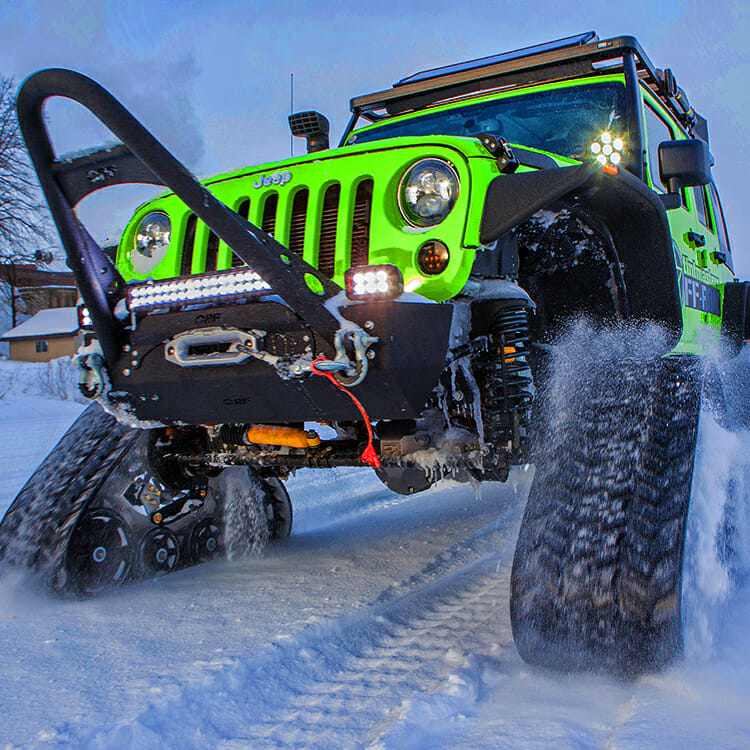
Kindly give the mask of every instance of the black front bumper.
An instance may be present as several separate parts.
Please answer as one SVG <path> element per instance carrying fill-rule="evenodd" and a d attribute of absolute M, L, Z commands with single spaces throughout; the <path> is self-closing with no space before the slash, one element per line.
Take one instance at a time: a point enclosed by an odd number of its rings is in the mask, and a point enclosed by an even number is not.
<path fill-rule="evenodd" d="M 207 325 L 267 331 L 266 347 L 278 355 L 299 355 L 309 345 L 316 354 L 335 355 L 329 345 L 287 307 L 273 300 L 195 310 L 152 314 L 139 319 L 122 357 L 110 373 L 112 391 L 110 398 L 125 405 L 137 418 L 165 423 L 201 424 L 240 423 L 277 423 L 362 419 L 351 399 L 323 377 L 311 374 L 284 380 L 270 364 L 253 358 L 231 365 L 180 366 L 166 359 L 165 343 L 177 334 Z M 351 389 L 373 420 L 416 418 L 424 408 L 445 365 L 453 307 L 449 304 L 382 302 L 347 306 L 344 316 L 380 339 L 371 348 L 374 354 L 364 381 Z"/>

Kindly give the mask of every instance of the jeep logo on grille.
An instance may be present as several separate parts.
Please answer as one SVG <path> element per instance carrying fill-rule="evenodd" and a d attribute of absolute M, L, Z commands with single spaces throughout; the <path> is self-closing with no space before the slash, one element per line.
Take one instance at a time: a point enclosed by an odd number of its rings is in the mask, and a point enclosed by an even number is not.
<path fill-rule="evenodd" d="M 259 179 L 256 183 L 253 183 L 253 187 L 257 189 L 263 187 L 268 187 L 272 185 L 285 185 L 291 180 L 292 176 L 291 172 L 287 171 L 277 172 L 266 175 L 261 175 Z"/>

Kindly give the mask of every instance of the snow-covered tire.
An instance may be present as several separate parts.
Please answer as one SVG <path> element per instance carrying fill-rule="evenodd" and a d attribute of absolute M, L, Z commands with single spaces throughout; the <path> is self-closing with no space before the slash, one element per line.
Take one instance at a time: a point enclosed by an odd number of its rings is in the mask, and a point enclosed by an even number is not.
<path fill-rule="evenodd" d="M 21 490 L 9 508 L 0 526 L 0 559 L 11 564 L 34 569 L 54 590 L 63 591 L 69 584 L 65 560 L 69 542 L 80 515 L 91 502 L 113 468 L 138 436 L 140 431 L 123 426 L 95 402 L 83 412 L 40 465 Z"/>
<path fill-rule="evenodd" d="M 293 523 L 293 510 L 291 500 L 287 490 L 282 481 L 277 477 L 272 476 L 264 479 L 266 495 L 265 511 L 268 519 L 270 541 L 276 541 L 284 539 L 290 535 Z"/>
<path fill-rule="evenodd" d="M 682 645 L 680 608 L 683 554 L 701 399 L 701 365 L 695 358 L 674 356 L 649 360 L 628 360 L 594 369 L 585 375 L 541 443 L 535 473 L 516 548 L 511 577 L 511 620 L 515 642 L 521 656 L 531 664 L 562 670 L 589 670 L 631 675 L 665 666 L 680 654 Z"/>

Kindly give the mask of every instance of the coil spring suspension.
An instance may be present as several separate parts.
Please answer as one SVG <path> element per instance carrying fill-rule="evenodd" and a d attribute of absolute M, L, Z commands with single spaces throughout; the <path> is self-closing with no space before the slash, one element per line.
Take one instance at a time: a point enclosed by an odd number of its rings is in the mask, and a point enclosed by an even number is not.
<path fill-rule="evenodd" d="M 511 440 L 515 449 L 520 445 L 521 429 L 526 423 L 526 419 L 533 397 L 533 379 L 527 358 L 529 337 L 527 309 L 521 305 L 512 305 L 498 312 L 490 328 L 489 335 L 490 344 L 489 351 L 477 358 L 476 369 L 482 392 L 482 409 L 486 442 L 498 445 Z"/>
<path fill-rule="evenodd" d="M 220 426 L 219 435 L 219 439 L 224 443 L 236 445 L 244 445 L 244 437 L 250 424 L 224 424 Z"/>

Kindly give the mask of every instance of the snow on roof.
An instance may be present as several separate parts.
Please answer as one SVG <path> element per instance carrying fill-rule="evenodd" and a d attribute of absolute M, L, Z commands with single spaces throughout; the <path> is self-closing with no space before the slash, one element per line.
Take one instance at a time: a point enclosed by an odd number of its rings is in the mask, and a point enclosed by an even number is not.
<path fill-rule="evenodd" d="M 71 307 L 42 310 L 32 317 L 4 334 L 0 339 L 2 341 L 13 339 L 28 338 L 69 334 L 76 332 L 79 328 L 76 308 Z"/>
<path fill-rule="evenodd" d="M 55 254 L 54 259 L 49 263 L 43 264 L 41 263 L 36 265 L 39 270 L 46 271 L 64 273 L 71 273 L 71 270 L 66 261 L 64 251 L 60 251 Z"/>

